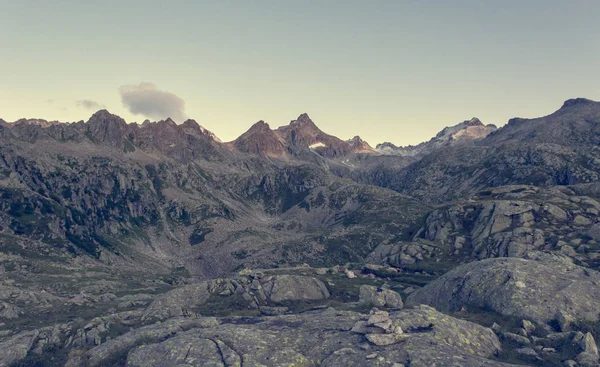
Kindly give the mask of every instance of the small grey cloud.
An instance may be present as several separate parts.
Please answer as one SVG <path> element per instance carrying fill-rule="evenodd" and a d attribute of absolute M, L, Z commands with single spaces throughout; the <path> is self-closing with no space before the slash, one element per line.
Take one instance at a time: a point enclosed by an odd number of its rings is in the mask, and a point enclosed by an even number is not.
<path fill-rule="evenodd" d="M 122 104 L 132 113 L 136 115 L 142 115 L 152 119 L 160 120 L 169 117 L 176 121 L 181 122 L 186 119 L 185 108 L 185 101 L 176 95 L 166 91 L 162 91 L 157 88 L 155 84 L 147 82 L 143 82 L 137 85 L 124 85 L 119 88 Z"/>
<path fill-rule="evenodd" d="M 95 101 L 86 99 L 81 100 L 75 101 L 75 106 L 80 107 L 88 109 L 92 109 L 96 110 L 105 108 L 105 106 Z"/>

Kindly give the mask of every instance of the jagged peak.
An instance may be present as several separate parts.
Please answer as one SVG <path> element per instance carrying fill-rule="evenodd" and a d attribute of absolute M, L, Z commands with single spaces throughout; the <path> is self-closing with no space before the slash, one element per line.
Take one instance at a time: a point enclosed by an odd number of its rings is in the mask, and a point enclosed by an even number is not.
<path fill-rule="evenodd" d="M 465 126 L 485 126 L 478 117 L 473 117 L 472 119 L 464 121 Z"/>
<path fill-rule="evenodd" d="M 346 142 L 350 145 L 352 146 L 357 145 L 368 145 L 368 143 L 361 138 L 361 137 L 357 135 L 352 138 L 347 140 Z"/>
<path fill-rule="evenodd" d="M 184 131 L 188 132 L 190 130 L 201 133 L 202 135 L 207 136 L 213 140 L 219 143 L 223 142 L 212 132 L 202 126 L 196 121 L 193 119 L 188 119 L 181 124 L 181 125 L 184 130 Z"/>
<path fill-rule="evenodd" d="M 117 118 L 122 120 L 122 118 L 117 115 L 111 114 L 108 110 L 104 109 L 101 109 L 94 113 L 90 118 L 90 120 L 95 120 L 113 118 Z"/>
<path fill-rule="evenodd" d="M 48 121 L 44 119 L 34 118 L 22 118 L 12 123 L 12 125 L 16 126 L 19 125 L 28 125 L 39 126 L 43 128 L 46 128 L 54 125 L 61 124 L 61 122 L 57 121 Z"/>
<path fill-rule="evenodd" d="M 168 117 L 164 120 L 164 124 L 165 123 L 172 125 L 177 125 L 176 122 L 169 117 Z"/>
<path fill-rule="evenodd" d="M 240 140 L 248 138 L 252 136 L 256 136 L 257 134 L 266 135 L 273 135 L 274 138 L 276 135 L 270 128 L 269 124 L 261 120 L 252 125 L 249 129 L 236 139 L 236 141 L 240 141 Z"/>
<path fill-rule="evenodd" d="M 269 124 L 263 121 L 264 120 L 259 120 L 259 121 L 252 125 L 249 131 L 251 130 L 255 130 L 262 131 L 271 130 Z"/>
<path fill-rule="evenodd" d="M 291 127 L 295 127 L 310 128 L 319 130 L 318 129 L 318 128 L 314 123 L 307 113 L 302 113 L 297 119 L 290 122 L 289 126 Z"/>
<path fill-rule="evenodd" d="M 302 115 L 301 113 L 297 119 L 297 121 L 312 121 L 307 113 L 302 113 Z"/>
<path fill-rule="evenodd" d="M 99 124 L 103 125 L 108 123 L 109 124 L 115 124 L 123 126 L 127 125 L 126 121 L 119 116 L 112 114 L 107 110 L 103 109 L 98 111 L 91 116 L 87 123 L 91 125 L 95 125 Z"/>
<path fill-rule="evenodd" d="M 376 145 L 376 148 L 383 148 L 388 147 L 393 148 L 397 148 L 399 147 L 390 142 L 384 142 Z"/>

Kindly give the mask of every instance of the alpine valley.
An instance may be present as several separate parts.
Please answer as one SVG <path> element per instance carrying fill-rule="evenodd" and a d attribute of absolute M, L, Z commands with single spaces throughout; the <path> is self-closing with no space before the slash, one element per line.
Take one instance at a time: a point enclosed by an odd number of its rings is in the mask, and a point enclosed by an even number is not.
<path fill-rule="evenodd" d="M 568 100 L 551 115 L 532 119 L 514 118 L 500 128 L 473 118 L 444 129 L 427 142 L 403 147 L 386 142 L 373 147 L 357 136 L 347 141 L 325 133 L 305 114 L 276 130 L 260 120 L 233 142 L 223 142 L 194 120 L 129 123 L 103 109 L 84 122 L 64 123 L 31 118 L 0 123 L 0 366 L 181 366 L 322 366 L 599 366 L 597 342 L 600 330 L 600 102 L 580 98 Z"/>

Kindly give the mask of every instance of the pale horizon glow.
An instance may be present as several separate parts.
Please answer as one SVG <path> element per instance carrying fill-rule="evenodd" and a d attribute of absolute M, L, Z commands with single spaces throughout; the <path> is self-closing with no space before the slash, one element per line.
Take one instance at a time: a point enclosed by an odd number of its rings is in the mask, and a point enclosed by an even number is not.
<path fill-rule="evenodd" d="M 415 1 L 260 1 L 248 2 L 183 0 L 167 2 L 153 0 L 99 1 L 56 0 L 51 2 L 0 0 L 0 51 L 0 118 L 9 121 L 30 117 L 70 122 L 88 119 L 96 110 L 104 108 L 132 123 L 172 112 L 180 120 L 190 117 L 225 141 L 232 141 L 260 119 L 277 129 L 306 112 L 324 132 L 346 140 L 358 134 L 373 146 L 386 140 L 400 146 L 426 141 L 445 127 L 476 117 L 501 127 L 512 117 L 534 118 L 556 111 L 566 99 L 579 97 L 600 100 L 600 27 L 600 2 L 588 0 L 477 1 L 473 0 L 419 2 Z"/>

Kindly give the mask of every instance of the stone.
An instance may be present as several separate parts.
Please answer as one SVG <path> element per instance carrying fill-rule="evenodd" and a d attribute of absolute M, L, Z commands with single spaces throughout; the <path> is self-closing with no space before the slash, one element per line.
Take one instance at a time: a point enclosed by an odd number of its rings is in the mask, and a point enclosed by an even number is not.
<path fill-rule="evenodd" d="M 523 356 L 528 357 L 534 357 L 534 358 L 538 357 L 538 356 L 537 352 L 533 349 L 528 347 L 529 348 L 520 348 L 515 350 L 516 353 Z"/>
<path fill-rule="evenodd" d="M 402 308 L 403 304 L 402 297 L 396 292 L 388 289 L 384 289 L 373 286 L 366 285 L 362 285 L 359 289 L 359 303 L 363 305 L 370 305 L 378 307 L 384 307 L 396 309 Z"/>
<path fill-rule="evenodd" d="M 585 367 L 590 366 L 597 366 L 599 357 L 598 353 L 598 349 L 595 341 L 591 333 L 584 334 L 578 331 L 573 338 L 572 343 L 578 346 L 578 347 L 581 352 L 577 355 L 575 359 L 580 365 Z"/>
<path fill-rule="evenodd" d="M 326 268 L 318 268 L 314 270 L 317 275 L 326 275 L 328 273 L 328 269 Z"/>
<path fill-rule="evenodd" d="M 583 216 L 579 215 L 578 215 L 573 219 L 573 223 L 578 226 L 587 226 L 592 224 L 591 220 Z"/>
<path fill-rule="evenodd" d="M 367 320 L 367 325 L 373 325 L 375 324 L 384 322 L 389 321 L 389 313 L 386 311 L 381 311 L 377 310 L 372 313 L 369 317 L 368 322 Z"/>
<path fill-rule="evenodd" d="M 556 315 L 556 320 L 562 332 L 570 331 L 571 329 L 571 324 L 575 321 L 574 317 L 568 314 L 562 310 L 559 310 Z"/>
<path fill-rule="evenodd" d="M 522 320 L 521 325 L 522 323 L 522 328 L 527 332 L 525 333 L 530 334 L 535 331 L 535 327 L 533 323 L 531 321 L 527 320 Z"/>
<path fill-rule="evenodd" d="M 520 345 L 526 346 L 531 344 L 531 341 L 527 338 L 523 336 L 516 334 L 508 332 L 503 332 L 501 335 L 504 339 L 517 344 Z"/>
<path fill-rule="evenodd" d="M 378 346 L 382 346 L 391 345 L 399 342 L 404 340 L 408 337 L 406 334 L 402 335 L 396 334 L 366 334 L 365 337 L 372 343 Z"/>

